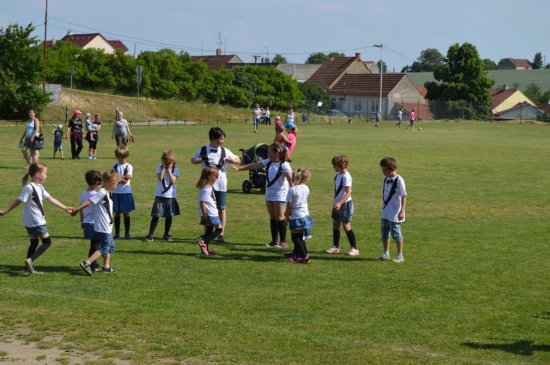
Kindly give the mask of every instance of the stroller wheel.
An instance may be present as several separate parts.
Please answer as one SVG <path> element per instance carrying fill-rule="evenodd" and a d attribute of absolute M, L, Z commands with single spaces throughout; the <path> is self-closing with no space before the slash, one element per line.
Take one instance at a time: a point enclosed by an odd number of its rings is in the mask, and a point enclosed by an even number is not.
<path fill-rule="evenodd" d="M 244 180 L 242 184 L 242 189 L 244 193 L 249 193 L 252 187 L 252 185 L 248 180 Z"/>

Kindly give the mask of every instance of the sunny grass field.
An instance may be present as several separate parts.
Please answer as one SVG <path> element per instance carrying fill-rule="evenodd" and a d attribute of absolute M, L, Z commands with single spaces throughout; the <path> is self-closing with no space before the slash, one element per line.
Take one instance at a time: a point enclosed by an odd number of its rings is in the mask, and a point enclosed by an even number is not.
<path fill-rule="evenodd" d="M 315 124 L 301 127 L 292 167 L 307 166 L 312 170 L 310 211 L 317 224 L 308 244 L 313 262 L 309 266 L 286 263 L 278 251 L 264 247 L 270 236 L 263 198 L 257 189 L 247 196 L 240 191 L 247 172 L 229 172 L 227 246 L 213 245 L 220 255 L 202 258 L 194 239 L 200 232 L 196 210 L 198 167 L 189 163 L 190 156 L 207 140 L 208 126 L 132 127 L 136 138 L 130 161 L 136 167 L 132 182 L 137 208 L 132 217 L 132 241 L 119 240 L 112 261 L 118 273 L 86 277 L 78 265 L 87 253 L 89 243 L 82 240 L 78 221 L 47 203 L 45 208 L 54 246 L 35 264 L 45 275 L 25 278 L 21 273 L 28 242 L 21 221 L 21 207 L 0 220 L 0 342 L 15 339 L 36 342 L 40 348 L 56 347 L 78 353 L 97 354 L 108 364 L 122 358 L 137 363 L 359 364 L 541 364 L 550 362 L 549 228 L 550 130 L 548 126 L 469 122 L 421 123 L 422 132 L 394 128 L 390 122 L 377 129 L 363 123 L 333 125 Z M 395 156 L 408 190 L 407 222 L 403 224 L 406 263 L 375 262 L 374 258 L 382 250 L 379 241 L 379 216 L 382 175 L 377 162 L 385 155 Z M 330 164 L 331 156 L 344 152 L 350 157 L 355 211 L 352 227 L 356 233 L 361 257 L 329 256 L 323 253 L 332 243 L 330 212 L 334 173 Z M 174 149 L 182 175 L 177 186 L 182 215 L 174 219 L 171 244 L 158 239 L 164 227 L 161 219 L 154 243 L 144 243 L 155 186 L 154 172 L 163 149 Z M 113 142 L 104 133 L 99 142 L 98 161 L 50 160 L 51 141 L 42 155 L 49 168 L 46 190 L 64 203 L 76 206 L 85 184 L 82 174 L 89 168 L 107 169 L 112 162 Z M 23 160 L 15 147 L 23 128 L 0 127 L 1 209 L 8 205 L 20 193 Z M 222 125 L 227 133 L 226 146 L 239 155 L 237 149 L 272 140 L 272 127 L 263 127 L 254 135 L 249 124 Z M 347 252 L 348 242 L 343 234 L 342 247 Z"/>

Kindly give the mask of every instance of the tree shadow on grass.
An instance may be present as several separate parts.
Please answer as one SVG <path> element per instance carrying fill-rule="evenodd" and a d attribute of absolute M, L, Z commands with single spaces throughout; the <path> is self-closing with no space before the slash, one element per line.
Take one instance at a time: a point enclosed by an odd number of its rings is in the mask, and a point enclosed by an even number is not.
<path fill-rule="evenodd" d="M 537 351 L 546 352 L 550 352 L 550 345 L 538 345 L 533 343 L 533 341 L 525 340 L 522 340 L 511 343 L 480 343 L 466 342 L 461 344 L 468 347 L 473 349 L 482 350 L 498 350 L 522 356 L 531 356 Z"/>
<path fill-rule="evenodd" d="M 45 274 L 60 273 L 67 273 L 71 275 L 76 275 L 81 276 L 82 272 L 78 265 L 70 266 L 40 266 L 39 264 L 35 266 L 36 271 L 42 272 Z M 23 264 L 19 265 L 0 265 L 0 274 L 3 274 L 14 277 L 25 277 L 24 272 L 25 268 Z M 42 276 L 40 275 L 34 275 L 37 276 Z"/>

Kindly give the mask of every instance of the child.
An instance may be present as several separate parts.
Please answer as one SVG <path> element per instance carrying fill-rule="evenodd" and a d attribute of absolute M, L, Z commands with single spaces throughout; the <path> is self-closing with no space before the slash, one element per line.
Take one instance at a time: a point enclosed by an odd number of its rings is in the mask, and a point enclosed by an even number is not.
<path fill-rule="evenodd" d="M 286 217 L 289 222 L 289 227 L 291 231 L 291 237 L 294 244 L 294 250 L 290 257 L 289 262 L 309 264 L 309 258 L 307 248 L 304 239 L 305 231 L 313 227 L 314 223 L 309 215 L 307 199 L 309 194 L 309 189 L 306 184 L 310 179 L 311 175 L 308 169 L 302 168 L 298 168 L 293 175 L 293 182 L 295 185 L 288 190 L 287 201 Z"/>
<path fill-rule="evenodd" d="M 54 134 L 54 146 L 53 159 L 57 158 L 56 157 L 56 152 L 59 151 L 61 156 L 61 159 L 64 160 L 64 156 L 62 144 L 62 140 L 64 133 L 62 129 L 63 125 L 59 124 L 60 125 L 56 125 L 54 130 L 53 130 L 52 134 Z"/>
<path fill-rule="evenodd" d="M 10 206 L 5 209 L 0 211 L 0 216 L 4 216 L 22 203 L 26 203 L 23 212 L 23 222 L 30 238 L 30 244 L 25 262 L 26 269 L 24 275 L 37 274 L 44 274 L 35 270 L 34 263 L 51 245 L 51 241 L 46 224 L 42 201 L 47 200 L 57 207 L 69 213 L 73 212 L 75 208 L 67 207 L 47 193 L 42 184 L 46 181 L 48 169 L 47 166 L 41 163 L 32 163 L 29 167 L 28 173 L 23 177 L 22 182 L 24 187 L 19 197 Z M 40 237 L 42 244 L 37 250 Z M 31 183 L 26 184 L 30 175 Z"/>
<path fill-rule="evenodd" d="M 94 232 L 92 238 L 99 242 L 99 248 L 94 252 L 85 260 L 80 263 L 80 267 L 85 271 L 88 276 L 93 276 L 93 272 L 90 265 L 103 255 L 104 261 L 102 272 L 111 273 L 116 271 L 110 265 L 110 259 L 111 255 L 115 250 L 115 243 L 112 235 L 113 221 L 112 217 L 113 213 L 113 202 L 109 196 L 109 192 L 115 188 L 120 178 L 115 170 L 108 170 L 102 174 L 102 186 L 98 189 L 97 193 L 78 207 L 72 214 L 74 216 L 80 211 L 93 204 L 94 224 Z"/>
<path fill-rule="evenodd" d="M 337 173 L 334 179 L 335 188 L 332 213 L 333 223 L 333 246 L 325 251 L 330 254 L 338 254 L 340 251 L 339 245 L 340 237 L 340 224 L 342 225 L 349 241 L 351 248 L 348 254 L 351 256 L 359 256 L 359 252 L 356 247 L 356 241 L 354 233 L 351 227 L 351 222 L 354 209 L 351 196 L 352 190 L 352 178 L 347 169 L 349 164 L 347 156 L 343 155 L 333 157 L 332 162 L 333 168 Z"/>
<path fill-rule="evenodd" d="M 401 232 L 401 224 L 405 219 L 405 212 L 407 197 L 405 183 L 402 177 L 397 174 L 397 167 L 396 160 L 392 157 L 384 157 L 380 162 L 381 170 L 385 177 L 383 182 L 382 191 L 381 226 L 382 240 L 384 253 L 376 258 L 379 260 L 390 260 L 389 245 L 390 247 L 390 232 L 397 245 L 397 255 L 393 261 L 397 263 L 404 262 L 403 251 L 403 240 Z"/>
<path fill-rule="evenodd" d="M 278 126 L 276 122 L 275 128 L 276 134 L 274 139 L 274 143 L 278 143 L 284 145 L 285 143 L 285 139 L 284 130 L 281 123 L 280 122 Z"/>
<path fill-rule="evenodd" d="M 180 211 L 176 196 L 176 181 L 180 174 L 180 170 L 176 166 L 175 154 L 169 150 L 163 152 L 161 158 L 161 163 L 157 168 L 156 174 L 157 176 L 157 186 L 155 196 L 155 200 L 151 212 L 152 217 L 148 236 L 144 240 L 148 242 L 153 242 L 153 235 L 160 217 L 165 217 L 165 227 L 163 239 L 166 241 L 171 241 L 170 230 L 172 222 L 173 216 L 180 215 Z"/>
<path fill-rule="evenodd" d="M 116 239 L 120 238 L 120 225 L 121 221 L 120 217 L 122 213 L 124 218 L 125 239 L 130 239 L 130 212 L 135 210 L 134 200 L 130 183 L 133 173 L 133 166 L 127 162 L 130 152 L 126 146 L 122 146 L 115 149 L 115 156 L 119 163 L 113 164 L 112 168 L 117 172 L 120 177 L 117 187 L 112 192 L 114 219 L 115 234 L 114 238 Z"/>
<path fill-rule="evenodd" d="M 266 185 L 265 196 L 266 204 L 270 219 L 270 225 L 272 240 L 266 245 L 269 247 L 278 247 L 283 248 L 287 247 L 286 238 L 286 219 L 285 221 L 286 201 L 289 187 L 292 187 L 292 172 L 290 164 L 288 163 L 287 150 L 282 144 L 274 143 L 268 147 L 268 158 L 263 161 L 242 166 L 233 165 L 231 168 L 236 171 L 247 170 L 258 170 L 266 167 Z M 277 240 L 279 235 L 280 241 Z"/>
<path fill-rule="evenodd" d="M 280 116 L 276 116 L 274 124 L 276 133 L 279 129 L 282 130 L 283 130 L 283 125 Z"/>
<path fill-rule="evenodd" d="M 227 166 L 226 162 L 235 163 L 241 163 L 240 158 L 234 154 L 228 149 L 223 146 L 226 136 L 224 131 L 218 127 L 212 127 L 209 131 L 209 136 L 210 144 L 207 146 L 203 146 L 191 157 L 191 163 L 196 164 L 201 164 L 202 167 L 213 166 L 217 167 L 219 171 L 219 176 L 213 186 L 218 212 L 221 222 L 222 231 L 218 238 L 218 243 L 225 243 L 224 233 L 227 219 L 226 205 L 227 185 L 227 176 L 226 174 Z"/>
<path fill-rule="evenodd" d="M 215 195 L 213 189 L 213 185 L 218 177 L 219 171 L 215 166 L 207 166 L 201 171 L 201 176 L 196 185 L 196 187 L 200 189 L 198 200 L 198 211 L 201 219 L 199 224 L 204 225 L 204 234 L 198 238 L 198 243 L 201 250 L 201 253 L 207 256 L 216 254 L 215 251 L 210 251 L 208 247 L 208 243 L 220 235 L 222 231 L 222 224 L 218 214 Z"/>
<path fill-rule="evenodd" d="M 289 162 L 297 141 L 297 129 L 294 123 L 286 123 L 284 126 L 286 130 L 285 143 L 285 145 L 288 151 L 288 156 Z"/>
<path fill-rule="evenodd" d="M 99 241 L 94 238 L 94 211 L 92 206 L 88 206 L 80 211 L 80 220 L 84 235 L 84 238 L 90 240 L 90 247 L 88 256 L 90 256 L 99 249 Z M 90 170 L 85 173 L 85 178 L 88 188 L 80 194 L 80 205 L 91 199 L 96 194 L 97 190 L 102 184 L 102 176 L 100 171 L 96 170 Z M 98 263 L 95 260 L 91 265 L 92 271 L 98 271 L 101 269 Z"/>
<path fill-rule="evenodd" d="M 85 138 L 86 140 L 91 141 L 95 141 L 94 136 L 92 133 L 92 130 L 94 130 L 93 122 L 90 113 L 86 113 L 85 116 L 85 127 L 87 132 Z"/>
<path fill-rule="evenodd" d="M 413 108 L 410 113 L 409 118 L 410 125 L 409 126 L 410 128 L 411 126 L 414 131 L 415 117 L 415 109 Z"/>

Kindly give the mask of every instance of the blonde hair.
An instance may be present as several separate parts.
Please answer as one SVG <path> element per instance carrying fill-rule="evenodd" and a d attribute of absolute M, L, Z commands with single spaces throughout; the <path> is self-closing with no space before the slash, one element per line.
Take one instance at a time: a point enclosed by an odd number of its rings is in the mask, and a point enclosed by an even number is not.
<path fill-rule="evenodd" d="M 103 171 L 102 178 L 102 182 L 105 183 L 116 182 L 117 184 L 120 180 L 120 177 L 116 170 L 112 169 L 104 172 Z"/>
<path fill-rule="evenodd" d="M 213 185 L 217 178 L 218 178 L 219 172 L 218 168 L 214 166 L 208 166 L 202 169 L 201 175 L 196 185 L 197 188 L 202 189 L 208 186 L 209 186 Z"/>
<path fill-rule="evenodd" d="M 175 155 L 172 150 L 167 150 L 162 153 L 161 160 L 162 161 L 171 162 L 175 167 L 176 162 Z"/>
<path fill-rule="evenodd" d="M 130 152 L 128 148 L 125 146 L 120 146 L 122 147 L 117 147 L 114 152 L 116 158 L 127 158 L 130 156 Z"/>
<path fill-rule="evenodd" d="M 292 181 L 293 179 L 294 184 L 298 185 L 299 184 L 305 184 L 310 180 L 311 176 L 311 175 L 310 171 L 306 168 L 299 167 L 293 174 Z"/>
<path fill-rule="evenodd" d="M 31 179 L 35 177 L 36 174 L 41 172 L 47 167 L 44 163 L 36 162 L 38 163 L 34 163 L 30 164 L 27 174 L 24 175 L 22 179 L 22 185 L 26 185 L 29 178 L 30 177 Z"/>

